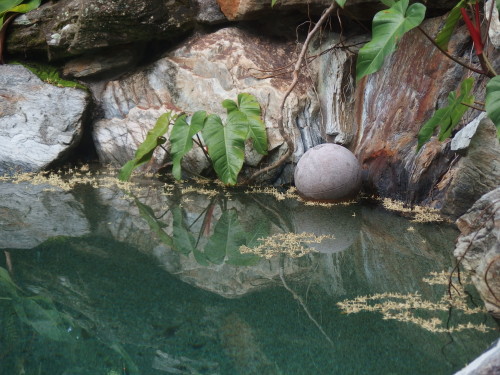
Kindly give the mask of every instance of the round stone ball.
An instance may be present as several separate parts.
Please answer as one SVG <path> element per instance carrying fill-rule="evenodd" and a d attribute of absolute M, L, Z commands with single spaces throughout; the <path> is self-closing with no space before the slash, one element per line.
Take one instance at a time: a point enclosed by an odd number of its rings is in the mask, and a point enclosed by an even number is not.
<path fill-rule="evenodd" d="M 309 199 L 325 201 L 340 201 L 352 198 L 358 194 L 361 186 L 361 167 L 355 155 L 345 147 L 336 144 L 326 143 L 314 147 L 308 150 L 301 158 L 296 167 L 294 175 L 295 185 L 299 194 L 305 199 Z"/>

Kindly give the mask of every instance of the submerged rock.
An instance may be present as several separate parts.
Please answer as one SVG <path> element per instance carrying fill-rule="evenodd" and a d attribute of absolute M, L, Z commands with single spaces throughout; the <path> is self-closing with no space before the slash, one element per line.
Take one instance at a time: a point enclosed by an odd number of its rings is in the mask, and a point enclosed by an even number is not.
<path fill-rule="evenodd" d="M 471 272 L 473 282 L 485 303 L 485 307 L 496 318 L 500 319 L 500 188 L 497 188 L 479 199 L 468 212 L 457 220 L 457 225 L 461 232 L 455 249 L 454 254 L 465 268 Z"/>
<path fill-rule="evenodd" d="M 70 151 L 77 146 L 82 136 L 83 128 L 82 122 L 89 102 L 89 95 L 84 91 L 79 89 L 59 87 L 43 82 L 26 68 L 20 65 L 1 65 L 0 70 L 0 92 L 2 99 L 0 103 L 0 175 L 11 172 L 20 171 L 38 171 L 60 161 L 69 155 Z"/>
<path fill-rule="evenodd" d="M 30 249 L 53 237 L 60 236 L 79 237 L 90 233 L 90 226 L 85 216 L 83 206 L 77 202 L 72 194 L 49 185 L 33 185 L 29 183 L 9 183 L 1 182 L 0 187 L 0 249 Z"/>

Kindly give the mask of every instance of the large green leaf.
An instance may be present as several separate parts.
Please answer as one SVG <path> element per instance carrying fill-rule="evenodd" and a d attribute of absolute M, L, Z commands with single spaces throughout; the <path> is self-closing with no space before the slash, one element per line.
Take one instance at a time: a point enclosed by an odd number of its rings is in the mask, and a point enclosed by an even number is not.
<path fill-rule="evenodd" d="M 486 101 L 485 105 L 486 111 L 489 117 L 495 125 L 497 129 L 497 135 L 500 140 L 500 76 L 496 76 L 489 81 L 486 87 Z"/>
<path fill-rule="evenodd" d="M 346 0 L 335 0 L 340 7 L 343 8 L 345 6 Z"/>
<path fill-rule="evenodd" d="M 450 12 L 447 18 L 443 27 L 436 36 L 435 41 L 438 46 L 444 50 L 448 50 L 448 45 L 452 35 L 458 23 L 462 16 L 461 13 L 461 8 L 465 7 L 470 0 L 460 0 Z"/>
<path fill-rule="evenodd" d="M 356 80 L 359 81 L 362 77 L 375 72 L 380 69 L 384 62 L 385 58 L 395 50 L 397 43 L 405 33 L 421 24 L 425 15 L 426 7 L 420 3 L 415 3 L 408 7 L 408 0 L 400 0 L 394 4 L 391 8 L 378 12 L 373 19 L 372 34 L 372 40 L 361 48 L 358 55 L 356 69 Z"/>
<path fill-rule="evenodd" d="M 39 7 L 41 2 L 41 0 L 27 0 L 15 7 L 10 10 L 11 12 L 22 13 L 26 13 L 30 11 Z"/>
<path fill-rule="evenodd" d="M 1 1 L 0 2 L 0 16 L 2 16 L 7 12 L 12 11 L 10 10 L 17 6 L 23 2 L 23 0 L 3 0 Z"/>
<path fill-rule="evenodd" d="M 69 320 L 60 312 L 56 308 L 51 300 L 47 298 L 36 296 L 38 297 L 18 297 L 13 300 L 13 306 L 16 313 L 21 320 L 33 328 L 37 333 L 54 341 L 71 341 L 72 337 L 67 331 Z"/>
<path fill-rule="evenodd" d="M 173 239 L 174 249 L 186 255 L 193 251 L 196 242 L 193 236 L 187 228 L 185 224 L 183 214 L 181 209 L 178 205 L 172 208 L 173 218 Z"/>
<path fill-rule="evenodd" d="M 221 119 L 218 115 L 211 115 L 207 117 L 204 129 L 202 131 L 203 138 L 208 148 L 208 153 L 212 160 L 214 168 L 220 180 L 227 184 L 234 185 L 237 181 L 237 177 L 242 167 L 244 159 L 244 144 L 248 131 L 247 117 L 239 111 L 233 111 L 228 114 L 227 122 L 224 126 Z"/>
<path fill-rule="evenodd" d="M 452 131 L 460 121 L 463 115 L 468 109 L 466 104 L 470 105 L 474 103 L 474 97 L 471 93 L 472 87 L 474 82 L 473 78 L 468 78 L 463 81 L 458 92 L 451 92 L 448 97 L 448 106 L 438 109 L 432 117 L 424 124 L 419 132 L 418 137 L 417 151 L 431 138 L 435 130 L 438 126 L 440 127 L 439 140 L 442 141 L 449 137 Z"/>
<path fill-rule="evenodd" d="M 204 249 L 204 252 L 209 261 L 216 264 L 222 264 L 227 254 L 234 254 L 235 252 L 239 252 L 239 247 L 245 244 L 246 240 L 246 235 L 241 226 L 238 220 L 238 216 L 236 210 L 225 210 L 222 214 L 214 229 L 214 232 L 208 241 Z"/>
<path fill-rule="evenodd" d="M 159 117 L 153 129 L 148 132 L 146 138 L 138 148 L 133 159 L 126 163 L 121 169 L 119 175 L 119 179 L 126 182 L 130 177 L 134 169 L 135 169 L 141 165 L 146 163 L 151 160 L 153 154 L 157 147 L 166 141 L 161 137 L 168 131 L 171 121 L 177 117 L 171 112 L 167 112 Z"/>
<path fill-rule="evenodd" d="M 252 139 L 255 150 L 262 155 L 266 155 L 268 147 L 267 142 L 267 136 L 265 124 L 261 121 L 261 110 L 260 105 L 257 100 L 253 95 L 245 93 L 240 93 L 237 98 L 238 102 L 237 109 L 247 116 L 249 128 L 248 129 L 248 138 Z"/>
<path fill-rule="evenodd" d="M 154 212 L 151 207 L 142 203 L 135 197 L 134 201 L 138 208 L 141 216 L 147 223 L 150 228 L 152 232 L 156 234 L 162 243 L 169 247 L 174 248 L 174 242 L 172 238 L 162 229 L 166 225 L 156 219 Z"/>
<path fill-rule="evenodd" d="M 500 19 L 500 0 L 496 0 L 496 4 L 499 16 Z"/>
<path fill-rule="evenodd" d="M 170 137 L 173 166 L 172 174 L 177 180 L 181 179 L 181 161 L 185 154 L 191 150 L 193 146 L 193 141 L 192 139 L 195 134 L 202 130 L 206 117 L 206 111 L 198 111 L 192 116 L 191 125 L 187 123 L 185 115 L 178 117 L 173 126 Z"/>

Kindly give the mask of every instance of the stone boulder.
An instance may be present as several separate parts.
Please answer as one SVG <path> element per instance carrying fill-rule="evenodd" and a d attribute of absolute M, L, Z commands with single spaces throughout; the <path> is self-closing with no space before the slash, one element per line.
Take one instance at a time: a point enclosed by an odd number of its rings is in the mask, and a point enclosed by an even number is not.
<path fill-rule="evenodd" d="M 457 220 L 457 225 L 461 232 L 454 253 L 465 269 L 471 272 L 472 280 L 483 300 L 488 311 L 499 320 L 500 316 L 500 187 L 481 197 L 468 212 Z"/>
<path fill-rule="evenodd" d="M 90 233 L 90 225 L 85 215 L 83 206 L 77 201 L 72 194 L 56 187 L 48 185 L 33 185 L 29 183 L 14 183 L 0 182 L 0 249 L 30 249 L 53 237 L 60 236 L 67 236 L 76 237 L 85 235 Z"/>
<path fill-rule="evenodd" d="M 58 87 L 41 81 L 38 77 L 22 66 L 18 65 L 1 65 L 0 71 L 0 175 L 16 171 L 38 171 L 64 159 L 79 142 L 83 132 L 82 123 L 89 101 L 88 93 L 79 89 Z"/>
<path fill-rule="evenodd" d="M 100 93 L 95 93 L 103 110 L 104 118 L 96 122 L 94 128 L 94 138 L 100 159 L 118 166 L 130 159 L 147 132 L 154 124 L 160 114 L 168 110 L 190 113 L 201 110 L 224 116 L 226 111 L 221 104 L 224 99 L 236 99 L 238 93 L 245 92 L 255 95 L 263 110 L 263 119 L 266 123 L 270 156 L 265 160 L 268 164 L 277 158 L 287 149 L 276 125 L 279 114 L 279 103 L 290 81 L 279 76 L 273 78 L 259 79 L 260 71 L 285 66 L 291 63 L 295 54 L 295 43 L 270 40 L 232 26 L 207 35 L 195 36 L 163 58 L 137 72 L 122 79 L 108 82 Z M 319 118 L 318 102 L 308 106 L 307 86 L 301 85 L 290 97 L 285 108 L 284 118 L 285 128 L 296 138 L 300 139 L 297 123 L 302 118 L 307 118 L 309 123 L 317 122 Z M 186 168 L 198 173 L 205 163 L 203 154 L 199 153 L 192 164 Z M 248 150 L 246 164 L 251 167 L 256 167 L 263 157 Z M 163 163 L 161 153 L 158 161 L 152 165 L 153 170 Z"/>
<path fill-rule="evenodd" d="M 274 6 L 271 5 L 271 0 L 217 0 L 224 15 L 230 20 L 242 20 L 264 18 L 274 18 L 279 17 L 286 13 L 299 11 L 310 16 L 318 15 L 333 2 L 330 0 L 313 0 L 305 2 L 302 0 L 278 0 Z M 357 19 L 370 20 L 376 12 L 384 8 L 379 0 L 348 0 L 345 5 L 345 13 L 349 16 Z M 457 3 L 452 0 L 429 1 L 427 5 L 431 13 L 438 11 L 442 12 L 450 9 Z"/>
<path fill-rule="evenodd" d="M 442 106 L 446 104 L 448 93 L 457 89 L 457 83 L 466 77 L 468 71 L 445 56 L 438 50 L 417 30 L 412 30 L 402 38 L 397 50 L 385 63 L 382 70 L 361 80 L 356 89 L 355 121 L 358 131 L 353 151 L 358 158 L 364 171 L 364 184 L 367 189 L 379 195 L 418 204 L 426 204 L 442 210 L 448 216 L 456 218 L 465 212 L 480 196 L 498 185 L 498 141 L 484 123 L 476 136 L 477 140 L 471 142 L 469 149 L 458 154 L 450 149 L 450 141 L 440 142 L 433 138 L 417 152 L 417 135 L 422 125 L 434 114 L 436 105 Z M 471 42 L 464 28 L 458 29 L 450 44 L 450 52 L 457 55 Z M 444 22 L 440 17 L 424 21 L 423 27 L 430 35 L 434 35 Z M 482 84 L 480 79 L 475 92 L 480 93 Z M 456 180 L 455 176 L 461 176 L 460 183 Z M 479 184 L 477 177 L 483 175 Z"/>
<path fill-rule="evenodd" d="M 6 41 L 7 51 L 12 54 L 47 54 L 51 59 L 85 53 L 108 47 L 133 43 L 142 43 L 153 40 L 171 40 L 194 27 L 197 8 L 184 1 L 176 0 L 166 2 L 162 0 L 111 0 L 106 2 L 87 0 L 63 0 L 55 2 L 46 2 L 37 9 L 19 17 L 14 21 Z"/>

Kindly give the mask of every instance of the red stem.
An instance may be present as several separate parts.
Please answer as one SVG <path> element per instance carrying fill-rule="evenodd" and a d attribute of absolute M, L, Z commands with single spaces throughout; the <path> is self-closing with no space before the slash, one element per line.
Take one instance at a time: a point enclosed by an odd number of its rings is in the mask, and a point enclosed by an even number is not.
<path fill-rule="evenodd" d="M 461 13 L 464 20 L 468 29 L 474 44 L 475 49 L 478 56 L 482 54 L 483 50 L 483 45 L 482 43 L 480 29 L 475 27 L 472 22 L 467 13 L 465 8 L 461 8 Z"/>

